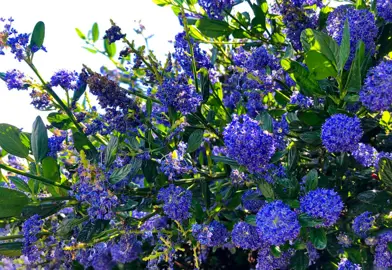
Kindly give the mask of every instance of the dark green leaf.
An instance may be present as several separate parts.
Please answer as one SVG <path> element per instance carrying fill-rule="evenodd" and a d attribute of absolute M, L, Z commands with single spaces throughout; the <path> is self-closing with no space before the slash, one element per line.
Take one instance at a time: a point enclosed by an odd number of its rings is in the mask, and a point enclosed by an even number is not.
<path fill-rule="evenodd" d="M 310 110 L 302 110 L 297 113 L 298 119 L 304 123 L 310 126 L 318 126 L 323 124 L 328 116 L 324 111 Z"/>
<path fill-rule="evenodd" d="M 29 186 L 25 181 L 20 178 L 16 176 L 8 176 L 8 179 L 15 185 L 17 189 L 24 192 L 31 193 L 31 190 Z"/>
<path fill-rule="evenodd" d="M 245 218 L 245 222 L 254 226 L 256 226 L 256 215 L 247 215 Z"/>
<path fill-rule="evenodd" d="M 88 139 L 85 134 L 84 134 L 77 131 L 72 133 L 74 134 L 73 135 L 74 145 L 77 151 L 79 152 L 83 150 L 86 154 L 87 158 L 91 160 L 92 159 L 96 158 L 96 157 L 98 153 L 95 147 L 92 148 L 90 147 Z"/>
<path fill-rule="evenodd" d="M 381 158 L 378 165 L 379 167 L 379 177 L 382 182 L 387 186 L 392 187 L 392 160 L 391 160 L 387 158 Z"/>
<path fill-rule="evenodd" d="M 99 28 L 97 23 L 94 23 L 92 27 L 92 38 L 95 43 L 98 40 L 99 36 Z"/>
<path fill-rule="evenodd" d="M 48 150 L 48 139 L 47 130 L 45 125 L 40 116 L 38 116 L 34 122 L 33 125 L 32 133 L 31 138 L 31 148 L 36 162 L 40 162 L 46 157 Z"/>
<path fill-rule="evenodd" d="M 290 171 L 294 169 L 297 165 L 298 156 L 298 152 L 296 146 L 293 145 L 289 150 L 288 153 L 288 171 Z"/>
<path fill-rule="evenodd" d="M 261 33 L 265 31 L 266 27 L 266 14 L 268 11 L 268 6 L 266 2 L 267 1 L 261 1 L 264 2 L 260 5 L 256 4 L 252 4 L 251 7 L 255 15 L 251 23 L 253 32 L 254 31 L 259 32 Z"/>
<path fill-rule="evenodd" d="M 208 71 L 206 69 L 202 69 L 201 71 L 200 82 L 201 90 L 203 98 L 203 101 L 204 103 L 208 101 L 210 94 L 210 88 L 209 86 L 210 84 Z"/>
<path fill-rule="evenodd" d="M 23 242 L 10 242 L 6 243 L 0 243 L 0 255 L 2 255 L 6 257 L 18 257 L 23 254 L 22 253 Z"/>
<path fill-rule="evenodd" d="M 227 208 L 230 210 L 233 210 L 237 208 L 241 203 L 241 197 L 242 197 L 241 193 L 235 193 L 233 197 L 232 195 L 230 198 L 230 202 L 227 204 Z"/>
<path fill-rule="evenodd" d="M 300 134 L 300 139 L 309 144 L 316 146 L 321 144 L 321 142 L 320 131 L 310 131 L 308 132 L 307 132 Z"/>
<path fill-rule="evenodd" d="M 323 223 L 323 221 L 322 220 L 313 218 L 304 213 L 298 215 L 298 220 L 300 223 L 301 227 L 314 227 L 319 225 Z"/>
<path fill-rule="evenodd" d="M 273 200 L 275 198 L 274 191 L 271 185 L 265 181 L 261 181 L 258 183 L 258 187 L 264 197 L 269 200 Z"/>
<path fill-rule="evenodd" d="M 87 83 L 83 81 L 79 80 L 80 84 L 78 88 L 78 89 L 75 90 L 72 98 L 72 103 L 75 104 L 85 92 L 87 87 Z"/>
<path fill-rule="evenodd" d="M 290 262 L 290 269 L 297 270 L 304 270 L 308 269 L 309 263 L 309 259 L 308 257 L 303 250 L 299 250 L 291 257 Z"/>
<path fill-rule="evenodd" d="M 50 113 L 47 118 L 48 121 L 55 127 L 61 130 L 66 130 L 72 127 L 73 125 L 73 124 L 71 120 L 67 115 L 59 113 Z"/>
<path fill-rule="evenodd" d="M 361 68 L 365 58 L 365 47 L 364 42 L 360 41 L 357 47 L 355 57 L 352 63 L 345 89 L 350 92 L 359 92 L 362 86 L 362 81 Z"/>
<path fill-rule="evenodd" d="M 40 22 L 37 22 L 34 28 L 31 38 L 30 44 L 30 48 L 41 48 L 43 44 L 45 36 L 45 25 L 42 21 L 38 21 Z"/>
<path fill-rule="evenodd" d="M 343 35 L 339 51 L 338 71 L 340 73 L 343 71 L 346 63 L 349 58 L 350 52 L 350 30 L 348 22 L 347 18 L 344 24 L 344 28 Z"/>
<path fill-rule="evenodd" d="M 28 204 L 29 200 L 27 196 L 23 193 L 18 191 L 0 187 L 0 218 L 17 217 L 19 217 L 22 212 L 23 207 Z"/>
<path fill-rule="evenodd" d="M 196 25 L 198 29 L 199 29 L 201 33 L 208 37 L 214 38 L 222 36 L 226 36 L 232 33 L 233 29 L 231 29 L 228 23 L 224 21 L 210 19 L 206 17 L 204 17 L 197 21 Z"/>
<path fill-rule="evenodd" d="M 139 205 L 139 202 L 129 199 L 128 199 L 126 203 L 115 208 L 116 213 L 117 212 L 124 211 L 130 211 L 134 209 L 135 209 L 135 207 Z"/>
<path fill-rule="evenodd" d="M 306 53 L 305 62 L 309 69 L 310 73 L 316 80 L 320 80 L 324 79 L 328 77 L 336 77 L 337 73 L 336 69 L 335 68 L 328 58 L 319 52 L 311 50 Z"/>
<path fill-rule="evenodd" d="M 239 166 L 239 164 L 234 160 L 230 158 L 223 156 L 211 156 L 212 160 L 214 160 L 216 162 L 221 162 L 228 165 L 233 166 Z"/>
<path fill-rule="evenodd" d="M 0 124 L 0 147 L 10 154 L 20 157 L 25 158 L 28 156 L 29 152 L 29 148 L 23 142 L 23 136 L 20 130 L 14 126 L 7 124 Z"/>
<path fill-rule="evenodd" d="M 119 144 L 119 139 L 117 136 L 111 135 L 109 142 L 106 148 L 105 147 L 105 152 L 104 159 L 105 165 L 108 169 L 111 166 L 114 161 L 115 160 Z"/>
<path fill-rule="evenodd" d="M 273 133 L 273 120 L 271 116 L 267 112 L 263 112 L 257 120 L 260 120 L 261 122 L 260 124 L 263 130 L 267 131 L 271 133 Z"/>
<path fill-rule="evenodd" d="M 52 157 L 47 157 L 42 160 L 42 162 L 43 174 L 45 178 L 52 180 L 54 182 L 56 182 L 60 180 L 60 174 L 59 167 L 56 160 Z"/>
<path fill-rule="evenodd" d="M 190 153 L 191 153 L 197 150 L 200 146 L 203 141 L 203 138 L 204 130 L 200 129 L 195 129 L 197 130 L 193 131 L 188 140 L 188 145 L 187 152 Z"/>
<path fill-rule="evenodd" d="M 63 203 L 59 202 L 41 202 L 43 203 L 27 205 L 22 209 L 22 216 L 25 220 L 26 219 L 36 214 L 37 214 L 42 218 L 44 218 L 54 214 L 58 212 L 64 205 Z"/>
<path fill-rule="evenodd" d="M 321 250 L 326 248 L 327 244 L 327 238 L 325 230 L 322 228 L 311 228 L 310 231 L 310 239 L 315 248 Z"/>
<path fill-rule="evenodd" d="M 305 188 L 307 192 L 317 189 L 318 185 L 318 173 L 316 169 L 312 169 L 305 177 Z"/>
<path fill-rule="evenodd" d="M 388 242 L 388 246 L 387 244 L 388 248 L 388 249 L 391 253 L 392 249 L 392 242 Z"/>
<path fill-rule="evenodd" d="M 278 194 L 280 198 L 289 199 L 296 199 L 299 191 L 299 185 L 297 180 L 293 177 L 291 178 L 279 178 L 275 179 L 276 183 L 275 186 L 275 190 L 277 194 Z"/>
<path fill-rule="evenodd" d="M 109 182 L 113 184 L 114 184 L 126 178 L 126 177 L 131 178 L 137 174 L 142 165 L 142 160 L 134 157 L 130 163 L 120 168 L 114 168 L 113 172 L 109 178 Z"/>
<path fill-rule="evenodd" d="M 90 221 L 86 224 L 83 227 L 78 236 L 77 241 L 85 243 L 90 241 L 94 236 L 100 233 L 106 229 L 107 228 L 109 224 L 109 220 L 95 220 L 94 222 Z"/>
<path fill-rule="evenodd" d="M 145 160 L 147 161 L 143 161 L 142 166 L 143 173 L 146 179 L 149 183 L 153 183 L 155 180 L 158 174 L 157 169 L 157 163 L 151 160 Z"/>

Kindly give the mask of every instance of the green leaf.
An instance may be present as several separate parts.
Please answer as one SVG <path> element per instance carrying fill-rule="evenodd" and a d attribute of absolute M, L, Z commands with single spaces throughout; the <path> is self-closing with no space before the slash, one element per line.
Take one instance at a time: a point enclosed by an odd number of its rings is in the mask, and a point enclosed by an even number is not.
<path fill-rule="evenodd" d="M 147 181 L 147 182 L 152 183 L 156 180 L 157 174 L 158 176 L 157 167 L 158 163 L 151 160 L 145 160 L 144 162 L 143 160 L 142 167 L 143 175 L 144 175 Z M 159 184 L 158 186 L 160 186 Z"/>
<path fill-rule="evenodd" d="M 256 215 L 247 215 L 245 218 L 245 222 L 251 225 L 256 226 Z"/>
<path fill-rule="evenodd" d="M 193 131 L 188 140 L 188 145 L 187 152 L 190 153 L 191 153 L 197 150 L 200 146 L 203 141 L 203 138 L 204 130 L 200 129 L 195 129 L 197 130 Z"/>
<path fill-rule="evenodd" d="M 315 248 L 321 250 L 326 248 L 327 244 L 327 238 L 325 230 L 322 228 L 314 228 L 310 229 L 310 239 Z"/>
<path fill-rule="evenodd" d="M 350 30 L 348 22 L 348 20 L 347 18 L 344 24 L 344 28 L 343 35 L 339 51 L 338 71 L 340 73 L 343 71 L 346 63 L 349 58 L 350 54 Z"/>
<path fill-rule="evenodd" d="M 82 32 L 80 29 L 76 28 L 75 29 L 75 30 L 79 37 L 84 40 L 86 39 L 86 37 Z"/>
<path fill-rule="evenodd" d="M 10 154 L 20 157 L 25 158 L 28 156 L 29 152 L 29 148 L 22 142 L 23 136 L 20 130 L 14 126 L 7 124 L 0 124 L 0 147 Z"/>
<path fill-rule="evenodd" d="M 12 183 L 16 186 L 17 189 L 24 192 L 31 193 L 31 190 L 29 186 L 25 181 L 20 178 L 16 176 L 8 176 L 8 179 L 10 179 Z"/>
<path fill-rule="evenodd" d="M 392 187 L 392 160 L 391 160 L 387 158 L 381 158 L 378 165 L 379 167 L 379 177 L 382 182 L 387 186 Z"/>
<path fill-rule="evenodd" d="M 312 29 L 305 29 L 301 34 L 301 41 L 305 52 L 312 50 L 319 52 L 325 56 L 335 67 L 338 62 L 339 52 L 340 49 L 339 46 L 333 38 L 322 32 L 317 31 Z"/>
<path fill-rule="evenodd" d="M 115 160 L 119 145 L 119 139 L 117 136 L 111 135 L 109 142 L 106 148 L 105 147 L 104 162 L 105 166 L 108 168 L 111 166 L 114 161 Z"/>
<path fill-rule="evenodd" d="M 64 205 L 62 202 L 43 202 L 38 204 L 33 204 L 27 205 L 23 208 L 22 212 L 22 216 L 25 220 L 26 219 L 36 214 L 40 215 L 41 219 L 52 215 L 58 212 Z"/>
<path fill-rule="evenodd" d="M 298 220 L 300 223 L 301 227 L 314 227 L 319 225 L 323 223 L 323 220 L 319 219 L 316 219 L 311 217 L 304 213 L 298 215 Z"/>
<path fill-rule="evenodd" d="M 130 180 L 131 179 L 135 176 L 141 167 L 142 165 L 142 159 L 136 158 L 134 157 L 129 164 L 126 165 L 121 168 L 117 168 L 113 170 L 113 172 L 109 178 L 109 182 L 113 184 L 114 184 L 126 178 L 127 176 Z"/>
<path fill-rule="evenodd" d="M 256 120 L 260 120 L 261 122 L 260 124 L 263 130 L 267 131 L 271 133 L 273 133 L 273 120 L 269 113 L 265 112 L 263 112 L 260 116 L 260 118 Z"/>
<path fill-rule="evenodd" d="M 328 58 L 319 52 L 311 50 L 309 51 L 308 51 L 305 58 L 305 62 L 309 69 L 310 73 L 316 80 L 320 80 L 324 79 L 328 77 L 336 77 L 337 73 L 336 69 L 335 68 Z"/>
<path fill-rule="evenodd" d="M 23 242 L 10 242 L 6 243 L 0 243 L 0 254 L 7 257 L 18 257 L 23 254 L 22 253 Z"/>
<path fill-rule="evenodd" d="M 318 173 L 316 169 L 312 169 L 305 177 L 305 186 L 306 192 L 308 192 L 317 189 L 318 185 Z"/>
<path fill-rule="evenodd" d="M 164 6 L 172 4 L 171 3 L 171 1 L 169 0 L 153 0 L 154 3 L 160 6 Z"/>
<path fill-rule="evenodd" d="M 45 25 L 42 21 L 38 21 L 40 22 L 37 22 L 34 28 L 31 38 L 30 44 L 30 48 L 36 47 L 37 48 L 41 48 L 43 44 L 45 36 Z"/>
<path fill-rule="evenodd" d="M 59 113 L 51 113 L 47 116 L 47 120 L 55 127 L 61 130 L 67 130 L 74 126 L 71 120 L 67 115 Z"/>
<path fill-rule="evenodd" d="M 109 224 L 109 220 L 95 220 L 94 222 L 90 221 L 86 224 L 83 227 L 78 236 L 77 241 L 85 243 L 90 241 L 94 236 L 102 232 L 107 228 Z"/>
<path fill-rule="evenodd" d="M 293 145 L 289 150 L 288 153 L 288 171 L 292 171 L 297 165 L 298 155 L 297 147 Z"/>
<path fill-rule="evenodd" d="M 268 11 L 268 6 L 266 2 L 265 1 L 261 1 L 264 2 L 260 5 L 256 4 L 252 4 L 251 7 L 255 15 L 251 23 L 252 27 L 252 31 L 257 30 L 255 31 L 261 33 L 265 31 L 266 27 L 266 14 Z"/>
<path fill-rule="evenodd" d="M 42 160 L 42 162 L 43 174 L 45 178 L 52 180 L 54 182 L 56 182 L 60 180 L 60 174 L 59 167 L 56 160 L 54 158 L 50 157 L 47 157 Z"/>
<path fill-rule="evenodd" d="M 73 135 L 74 145 L 77 151 L 79 152 L 83 150 L 85 152 L 88 159 L 94 159 L 98 154 L 98 153 L 95 147 L 91 148 L 88 142 L 88 138 L 83 134 L 77 131 L 75 132 L 74 130 Z"/>
<path fill-rule="evenodd" d="M 271 185 L 265 181 L 261 181 L 258 183 L 258 187 L 264 197 L 268 200 L 273 200 L 275 198 L 274 191 Z"/>
<path fill-rule="evenodd" d="M 32 133 L 31 138 L 31 147 L 35 160 L 37 163 L 42 161 L 46 156 L 49 149 L 48 148 L 48 139 L 47 130 L 45 125 L 40 116 L 38 116 L 34 122 L 33 125 Z"/>
<path fill-rule="evenodd" d="M 307 125 L 312 126 L 319 126 L 323 124 L 328 116 L 324 111 L 316 110 L 300 110 L 302 111 L 298 111 L 297 116 L 299 120 Z"/>
<path fill-rule="evenodd" d="M 203 97 L 203 101 L 204 103 L 208 101 L 210 94 L 210 88 L 209 86 L 210 84 L 208 71 L 207 70 L 203 68 L 200 73 L 201 73 L 200 79 L 201 91 Z"/>
<path fill-rule="evenodd" d="M 238 167 L 239 165 L 236 161 L 230 158 L 223 156 L 211 156 L 212 160 L 216 162 L 221 162 L 228 165 L 233 166 L 234 166 Z"/>
<path fill-rule="evenodd" d="M 72 99 L 72 103 L 75 104 L 85 92 L 87 87 L 87 83 L 83 81 L 84 82 L 80 81 L 81 82 L 79 87 L 74 92 Z"/>
<path fill-rule="evenodd" d="M 107 40 L 105 37 L 104 42 L 104 48 L 106 53 L 108 54 L 109 58 L 113 58 L 115 56 L 116 52 L 116 44 L 114 43 L 109 44 L 108 38 Z"/>
<path fill-rule="evenodd" d="M 315 146 L 319 145 L 322 143 L 321 139 L 321 135 L 320 131 L 308 131 L 310 132 L 306 132 L 299 135 L 301 140 L 302 140 L 307 143 Z"/>
<path fill-rule="evenodd" d="M 307 255 L 306 257 L 305 251 L 301 250 L 299 250 L 291 257 L 290 262 L 290 269 L 297 270 L 304 270 L 308 269 L 309 263 L 309 259 Z"/>
<path fill-rule="evenodd" d="M 21 215 L 23 207 L 28 204 L 29 200 L 27 196 L 23 193 L 18 191 L 0 187 L 0 218 L 17 217 Z"/>
<path fill-rule="evenodd" d="M 98 40 L 99 36 L 99 28 L 97 23 L 94 23 L 92 27 L 92 36 L 93 42 L 96 42 Z"/>
<path fill-rule="evenodd" d="M 356 9 L 366 9 L 366 1 L 362 0 L 357 0 L 356 3 Z"/>
<path fill-rule="evenodd" d="M 362 85 L 362 81 L 361 68 L 365 58 L 365 47 L 364 42 L 360 41 L 357 47 L 355 57 L 352 63 L 347 81 L 345 88 L 347 91 L 352 92 L 359 92 L 361 89 Z"/>
<path fill-rule="evenodd" d="M 297 180 L 293 177 L 289 177 L 291 178 L 278 178 L 274 181 L 276 181 L 275 188 L 276 193 L 278 194 L 280 198 L 289 199 L 293 199 L 297 198 L 299 190 L 299 184 Z"/>
<path fill-rule="evenodd" d="M 199 29 L 201 33 L 208 37 L 215 38 L 222 36 L 227 36 L 231 34 L 233 30 L 234 29 L 231 29 L 228 23 L 224 21 L 210 19 L 206 17 L 204 17 L 197 21 L 196 25 L 198 29 Z"/>
<path fill-rule="evenodd" d="M 391 253 L 392 249 L 392 242 L 388 242 L 387 247 L 388 245 L 388 249 Z"/>
<path fill-rule="evenodd" d="M 316 97 L 324 97 L 326 93 L 322 90 L 314 76 L 310 74 L 310 72 L 299 63 L 288 59 L 281 60 L 281 64 L 284 70 L 288 72 L 292 78 L 298 85 L 301 88 L 299 89 L 301 93 L 307 96 Z"/>

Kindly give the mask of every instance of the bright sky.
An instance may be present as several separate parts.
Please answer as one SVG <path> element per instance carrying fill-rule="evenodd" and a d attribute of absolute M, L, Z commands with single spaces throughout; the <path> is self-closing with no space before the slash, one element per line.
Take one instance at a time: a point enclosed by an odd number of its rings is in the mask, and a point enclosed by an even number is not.
<path fill-rule="evenodd" d="M 65 69 L 80 71 L 83 63 L 97 71 L 103 65 L 113 68 L 113 66 L 104 56 L 91 54 L 82 48 L 84 42 L 77 35 L 75 31 L 76 26 L 86 34 L 94 22 L 98 23 L 100 31 L 100 39 L 96 44 L 101 45 L 104 31 L 110 27 L 109 19 L 113 19 L 130 40 L 137 36 L 132 29 L 137 28 L 139 19 L 147 30 L 146 34 L 155 34 L 148 43 L 158 56 L 162 56 L 172 49 L 172 45 L 168 40 L 173 40 L 175 35 L 182 30 L 175 15 L 170 8 L 164 8 L 157 6 L 150 0 L 72 0 L 64 1 L 42 0 L 19 0 L 15 1 L 1 1 L 0 17 L 13 17 L 16 21 L 12 24 L 21 33 L 30 33 L 37 21 L 45 21 L 46 28 L 45 45 L 49 53 L 40 52 L 35 55 L 34 63 L 47 81 L 56 70 Z M 34 109 L 27 91 L 8 90 L 4 82 L 0 80 L 0 123 L 8 123 L 28 131 L 37 115 L 45 116 L 46 114 Z M 34 76 L 25 63 L 19 63 L 9 51 L 5 56 L 0 56 L 0 72 L 16 68 L 31 76 Z M 144 41 L 136 39 L 138 44 L 142 45 Z M 122 50 L 120 42 L 116 51 Z"/>

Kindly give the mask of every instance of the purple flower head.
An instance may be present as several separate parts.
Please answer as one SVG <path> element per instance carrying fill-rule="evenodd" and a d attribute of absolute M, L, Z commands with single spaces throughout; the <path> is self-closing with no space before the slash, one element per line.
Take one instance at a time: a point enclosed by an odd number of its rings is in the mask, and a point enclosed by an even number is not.
<path fill-rule="evenodd" d="M 382 18 L 388 23 L 391 23 L 392 21 L 392 2 L 389 0 L 377 0 L 377 6 L 376 4 L 377 10 L 377 15 Z"/>
<path fill-rule="evenodd" d="M 262 199 L 262 194 L 259 190 L 255 190 L 252 189 L 248 190 L 242 195 L 241 201 L 244 208 L 246 210 L 250 212 L 257 212 L 259 211 L 261 207 L 265 205 L 265 200 Z"/>
<path fill-rule="evenodd" d="M 243 185 L 246 181 L 247 180 L 246 176 L 244 172 L 241 172 L 237 169 L 233 169 L 230 174 L 230 178 L 232 182 L 233 185 L 237 185 L 239 186 Z"/>
<path fill-rule="evenodd" d="M 121 28 L 118 26 L 114 25 L 104 32 L 106 33 L 104 37 L 103 38 L 108 40 L 109 45 L 110 44 L 115 42 L 125 37 L 126 36 L 125 34 L 121 34 Z"/>
<path fill-rule="evenodd" d="M 194 224 L 192 228 L 192 233 L 199 243 L 211 247 L 221 246 L 226 243 L 229 237 L 229 233 L 224 225 L 214 220 L 210 223 L 211 224 L 205 225 Z"/>
<path fill-rule="evenodd" d="M 356 161 L 365 167 L 369 167 L 374 166 L 378 153 L 376 149 L 370 145 L 362 144 L 364 143 L 359 143 L 357 148 L 356 150 L 352 152 L 352 154 Z"/>
<path fill-rule="evenodd" d="M 306 109 L 312 107 L 314 103 L 312 98 L 310 97 L 305 96 L 298 91 L 294 91 L 291 97 L 290 98 L 290 103 Z"/>
<path fill-rule="evenodd" d="M 261 46 L 257 48 L 252 50 L 252 54 L 248 57 L 245 63 L 245 68 L 249 71 L 263 71 L 268 67 L 272 68 L 270 69 L 275 69 L 279 68 L 275 58 L 271 55 L 269 54 L 267 50 L 264 46 Z"/>
<path fill-rule="evenodd" d="M 298 237 L 300 230 L 300 226 L 299 222 L 297 218 L 297 214 L 288 206 L 281 201 L 279 200 L 267 204 L 257 213 L 256 220 L 257 227 L 260 229 L 261 233 L 262 240 L 266 242 L 271 245 L 281 245 L 288 241 L 294 240 Z"/>
<path fill-rule="evenodd" d="M 352 244 L 352 240 L 347 234 L 343 233 L 339 233 L 337 237 L 336 237 L 338 241 L 338 242 L 342 247 L 347 248 L 351 246 Z"/>
<path fill-rule="evenodd" d="M 240 222 L 235 224 L 231 234 L 232 236 L 232 242 L 233 242 L 235 246 L 245 249 L 250 249 L 255 250 L 261 247 L 261 242 L 262 244 L 260 232 L 258 228 L 247 223 L 242 221 Z"/>
<path fill-rule="evenodd" d="M 13 53 L 18 61 L 22 61 L 26 56 L 26 50 L 29 42 L 30 36 L 30 34 L 16 34 L 13 36 L 8 38 L 7 44 L 11 47 L 11 53 Z"/>
<path fill-rule="evenodd" d="M 205 10 L 207 14 L 211 19 L 215 19 L 219 20 L 223 19 L 226 14 L 226 12 L 230 12 L 230 10 L 235 2 L 232 0 L 198 0 L 199 5 Z"/>
<path fill-rule="evenodd" d="M 55 73 L 51 78 L 50 85 L 53 86 L 59 86 L 67 90 L 76 90 L 78 86 L 79 74 L 75 71 L 60 70 Z"/>
<path fill-rule="evenodd" d="M 310 265 L 315 264 L 318 259 L 320 258 L 320 254 L 311 242 L 307 242 L 306 247 Z"/>
<path fill-rule="evenodd" d="M 240 46 L 242 47 L 239 47 L 235 50 L 233 52 L 233 59 L 234 65 L 240 67 L 244 67 L 248 60 L 251 55 L 252 54 L 248 51 L 244 49 L 244 47 Z"/>
<path fill-rule="evenodd" d="M 300 199 L 300 208 L 303 213 L 305 213 L 314 218 L 323 220 L 323 223 L 319 226 L 326 227 L 331 226 L 336 223 L 343 208 L 343 203 L 341 198 L 334 190 L 330 189 L 319 188 L 311 191 Z"/>
<path fill-rule="evenodd" d="M 47 93 L 34 90 L 31 91 L 30 96 L 32 100 L 31 104 L 37 109 L 40 110 L 46 110 L 50 108 L 51 106 L 51 97 Z"/>
<path fill-rule="evenodd" d="M 276 142 L 276 146 L 277 150 L 283 150 L 287 147 L 287 143 L 286 136 L 289 132 L 289 125 L 285 116 L 285 114 L 280 121 L 273 120 L 273 127 L 274 137 Z"/>
<path fill-rule="evenodd" d="M 266 168 L 264 172 L 260 174 L 260 177 L 264 179 L 266 181 L 271 184 L 275 183 L 277 179 L 286 178 L 287 178 L 286 169 L 285 167 L 280 164 L 277 165 L 273 164 L 269 164 Z"/>
<path fill-rule="evenodd" d="M 329 14 L 327 22 L 327 33 L 334 38 L 340 46 L 342 40 L 345 21 L 348 21 L 350 33 L 350 56 L 348 62 L 347 60 L 346 68 L 350 67 L 351 63 L 355 56 L 355 52 L 359 41 L 363 41 L 367 52 L 373 54 L 376 48 L 375 41 L 378 33 L 378 29 L 376 25 L 374 15 L 367 9 L 355 9 L 355 7 L 350 5 L 341 5 Z"/>
<path fill-rule="evenodd" d="M 245 105 L 247 110 L 247 114 L 251 117 L 256 117 L 260 112 L 265 111 L 265 107 L 263 103 L 263 93 L 261 93 L 257 91 L 250 91 L 243 93 L 246 98 L 246 103 Z M 234 94 L 235 92 L 231 93 Z M 231 95 L 230 98 L 232 98 Z M 233 102 L 235 101 L 230 101 Z"/>
<path fill-rule="evenodd" d="M 360 92 L 360 100 L 364 106 L 370 110 L 375 112 L 387 110 L 391 107 L 392 101 L 392 95 L 390 95 L 389 90 L 392 86 L 392 61 L 384 61 L 369 70 L 363 86 Z"/>
<path fill-rule="evenodd" d="M 322 126 L 321 138 L 323 144 L 329 152 L 350 152 L 355 151 L 357 145 L 362 138 L 363 132 L 359 118 L 355 117 L 353 118 L 343 114 L 335 114 L 326 120 L 326 121 Z"/>
<path fill-rule="evenodd" d="M 36 244 L 35 244 L 38 240 L 37 234 L 40 233 L 44 222 L 40 217 L 39 215 L 35 214 L 28 219 L 23 223 L 22 230 L 24 241 L 22 252 L 23 255 L 27 256 L 30 262 L 34 262 L 38 261 L 40 254 L 39 250 Z"/>
<path fill-rule="evenodd" d="M 379 171 L 379 163 L 382 158 L 386 158 L 387 159 L 392 160 L 392 153 L 386 152 L 379 152 L 376 157 L 376 159 L 374 163 L 374 165 L 377 171 L 378 169 Z"/>
<path fill-rule="evenodd" d="M 28 86 L 25 82 L 25 77 L 24 73 L 20 72 L 19 70 L 13 69 L 14 70 L 7 71 L 5 75 L 5 79 L 8 89 L 10 90 L 14 89 L 19 90 L 27 90 Z"/>
<path fill-rule="evenodd" d="M 147 220 L 140 226 L 140 230 L 149 231 L 158 230 L 162 229 L 166 227 L 168 223 L 168 219 L 169 218 L 158 215 L 155 215 Z"/>
<path fill-rule="evenodd" d="M 350 261 L 346 258 L 342 258 L 338 265 L 338 270 L 361 270 L 362 268 L 359 264 L 355 264 Z"/>
<path fill-rule="evenodd" d="M 374 260 L 374 265 L 380 268 L 385 268 L 392 267 L 392 252 L 388 249 L 388 244 L 392 242 L 392 231 L 387 231 L 379 235 L 377 244 L 375 249 Z"/>
<path fill-rule="evenodd" d="M 225 129 L 224 134 L 224 140 L 228 150 L 228 156 L 236 160 L 239 164 L 247 167 L 250 172 L 263 172 L 270 159 L 275 152 L 275 142 L 273 136 L 262 130 L 257 121 L 256 121 L 245 115 L 238 116 L 234 114 L 233 120 Z"/>
<path fill-rule="evenodd" d="M 202 100 L 202 98 L 195 90 L 195 86 L 188 84 L 187 78 L 183 75 L 179 75 L 177 79 L 166 78 L 163 83 L 159 88 L 157 95 L 158 98 L 168 110 L 168 107 L 171 106 L 176 110 L 180 112 L 185 115 L 196 111 Z"/>
<path fill-rule="evenodd" d="M 85 249 L 86 250 L 80 250 L 76 257 L 76 260 L 87 269 L 88 268 L 92 266 L 93 266 L 94 270 L 111 270 L 113 266 L 112 261 L 110 255 L 110 250 L 106 243 L 102 242 L 97 244 L 94 247 Z"/>
<path fill-rule="evenodd" d="M 366 211 L 358 216 L 354 219 L 352 228 L 355 233 L 359 236 L 363 238 L 365 238 L 366 237 L 368 232 L 373 225 L 375 221 L 375 217 L 373 216 L 372 216 L 371 212 Z"/>
<path fill-rule="evenodd" d="M 258 252 L 256 270 L 271 270 L 284 269 L 288 269 L 290 262 L 290 260 L 293 255 L 295 251 L 292 249 L 282 252 L 280 257 L 277 257 L 273 254 L 272 254 L 270 246 L 266 245 L 264 245 Z"/>
<path fill-rule="evenodd" d="M 191 206 L 192 196 L 191 191 L 182 188 L 171 184 L 166 188 L 161 188 L 158 194 L 157 199 L 164 202 L 163 210 L 166 215 L 170 218 L 176 220 L 181 221 L 190 217 L 189 211 Z"/>
<path fill-rule="evenodd" d="M 110 246 L 110 253 L 111 251 L 112 258 L 115 262 L 124 263 L 129 263 L 137 259 L 142 250 L 141 242 L 138 241 L 136 236 L 132 234 L 125 234 L 123 235 L 122 235 L 119 241 L 115 243 Z"/>
<path fill-rule="evenodd" d="M 49 150 L 47 154 L 47 156 L 54 157 L 52 158 L 57 159 L 57 155 L 60 151 L 64 150 L 64 145 L 63 143 L 66 138 L 66 135 L 64 134 L 59 135 L 61 136 L 53 136 L 48 139 L 48 146 Z"/>

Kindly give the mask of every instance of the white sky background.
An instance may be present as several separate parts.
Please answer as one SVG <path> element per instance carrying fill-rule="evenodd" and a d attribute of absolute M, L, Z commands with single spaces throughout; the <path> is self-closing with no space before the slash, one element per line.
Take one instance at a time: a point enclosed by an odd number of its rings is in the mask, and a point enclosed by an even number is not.
<path fill-rule="evenodd" d="M 98 22 L 100 33 L 100 38 L 97 42 L 97 46 L 103 46 L 102 38 L 105 30 L 110 27 L 110 19 L 114 20 L 130 40 L 137 38 L 133 29 L 137 28 L 139 19 L 146 28 L 146 35 L 155 34 L 149 41 L 149 46 L 160 58 L 173 48 L 169 40 L 173 40 L 175 35 L 182 30 L 175 15 L 170 8 L 157 6 L 150 0 L 70 0 L 66 1 L 52 0 L 13 0 L 9 1 L 1 0 L 0 17 L 11 18 L 15 19 L 13 26 L 20 33 L 31 33 L 36 22 L 43 21 L 46 27 L 46 32 L 44 44 L 49 52 L 47 53 L 40 51 L 34 57 L 34 62 L 43 77 L 48 81 L 53 73 L 60 69 L 64 69 L 80 71 L 82 64 L 86 64 L 97 72 L 102 65 L 112 68 L 115 66 L 104 56 L 91 53 L 82 48 L 85 42 L 76 35 L 75 28 L 79 28 L 85 34 L 90 30 L 94 22 Z M 8 90 L 4 82 L 0 80 L 0 123 L 8 123 L 29 132 L 33 122 L 37 115 L 45 116 L 45 113 L 41 113 L 30 104 L 31 100 L 27 91 Z M 6 56 L 0 56 L 0 72 L 16 68 L 35 78 L 25 63 L 17 61 L 10 52 L 6 50 Z M 117 52 L 123 48 L 121 42 L 117 42 Z M 136 39 L 138 45 L 144 45 L 142 40 Z"/>

